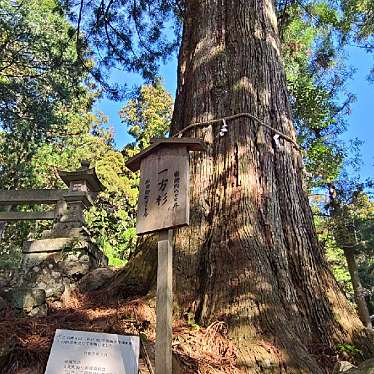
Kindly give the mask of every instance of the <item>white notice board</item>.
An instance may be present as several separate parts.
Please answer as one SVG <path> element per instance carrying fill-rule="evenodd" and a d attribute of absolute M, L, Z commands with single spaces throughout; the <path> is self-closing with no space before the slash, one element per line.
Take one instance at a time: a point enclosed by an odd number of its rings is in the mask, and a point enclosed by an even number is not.
<path fill-rule="evenodd" d="M 139 347 L 139 336 L 127 336 L 114 334 L 78 331 L 57 329 L 55 335 L 46 369 L 45 374 L 138 374 Z"/>

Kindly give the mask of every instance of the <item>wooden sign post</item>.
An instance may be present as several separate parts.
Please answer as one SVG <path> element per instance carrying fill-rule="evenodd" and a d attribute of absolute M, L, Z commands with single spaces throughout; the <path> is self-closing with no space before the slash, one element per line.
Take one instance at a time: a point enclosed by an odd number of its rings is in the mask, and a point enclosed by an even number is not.
<path fill-rule="evenodd" d="M 126 166 L 133 171 L 140 170 L 140 186 L 136 230 L 138 235 L 155 232 L 159 232 L 158 247 L 158 253 L 156 321 L 156 347 L 155 352 L 156 374 L 172 374 L 172 268 L 173 228 L 189 225 L 189 151 L 203 151 L 204 147 L 201 140 L 193 138 L 170 139 L 159 139 L 146 149 L 126 162 Z"/>

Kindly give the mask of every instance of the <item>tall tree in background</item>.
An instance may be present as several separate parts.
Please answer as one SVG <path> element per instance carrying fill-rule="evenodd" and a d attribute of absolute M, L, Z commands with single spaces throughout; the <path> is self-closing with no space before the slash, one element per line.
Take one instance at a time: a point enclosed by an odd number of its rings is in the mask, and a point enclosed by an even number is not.
<path fill-rule="evenodd" d="M 373 1 L 369 0 L 344 0 L 342 1 L 344 16 L 345 14 L 345 24 L 352 24 L 354 33 L 353 34 L 353 40 L 359 47 L 364 48 L 367 52 L 372 53 L 374 52 L 374 5 Z M 374 80 L 374 67 L 371 72 L 372 78 Z"/>
<path fill-rule="evenodd" d="M 35 183 L 36 174 L 31 160 L 43 143 L 52 142 L 65 133 L 65 128 L 74 116 L 78 118 L 82 111 L 86 112 L 92 104 L 93 95 L 88 92 L 83 82 L 87 76 L 86 67 L 79 61 L 88 58 L 87 49 L 81 44 L 80 60 L 76 52 L 75 30 L 66 19 L 59 3 L 54 0 L 34 0 L 20 1 L 0 0 L 0 188 L 5 189 L 32 187 Z M 0 222 L 0 237 L 5 226 L 5 222 Z M 28 227 L 30 223 L 20 223 L 19 228 L 24 225 Z"/>
<path fill-rule="evenodd" d="M 64 134 L 64 128 L 72 118 L 74 112 L 88 111 L 92 103 L 93 95 L 89 94 L 84 84 L 87 73 L 76 53 L 75 30 L 65 18 L 61 7 L 56 0 L 36 0 L 20 1 L 0 0 L 0 129 L 1 133 L 0 150 L 0 188 L 22 188 L 33 182 L 31 176 L 31 160 L 41 144 Z M 87 51 L 82 43 L 81 54 L 88 64 Z"/>
<path fill-rule="evenodd" d="M 351 69 L 345 66 L 343 40 L 344 34 L 340 30 L 339 10 L 324 2 L 313 2 L 304 6 L 298 2 L 287 2 L 278 2 L 278 20 L 280 27 L 281 45 L 291 109 L 298 142 L 302 149 L 307 178 L 307 187 L 310 189 L 314 187 L 325 188 L 328 182 L 336 179 L 342 166 L 344 159 L 350 150 L 339 137 L 347 128 L 347 116 L 350 112 L 350 105 L 355 99 L 353 95 L 346 90 L 346 84 L 352 73 Z"/>
<path fill-rule="evenodd" d="M 123 155 L 114 149 L 112 132 L 106 126 L 104 119 L 91 113 L 93 104 L 98 95 L 89 78 L 93 67 L 87 48 L 77 31 L 66 18 L 63 9 L 57 0 L 36 0 L 18 1 L 0 0 L 0 189 L 37 188 L 60 188 L 65 186 L 57 175 L 57 169 L 74 170 L 79 167 L 81 160 L 88 159 L 108 188 L 105 195 L 100 198 L 101 206 L 90 212 L 88 219 L 93 240 L 111 257 L 113 250 L 111 244 L 115 243 L 119 252 L 123 252 L 127 242 L 124 233 L 132 220 L 127 217 L 125 206 L 135 204 L 136 192 L 125 177 L 120 176 L 124 168 Z M 7 226 L 1 221 L 0 228 L 4 236 L 0 246 L 1 265 L 15 266 L 19 260 L 21 246 L 27 235 L 39 236 L 46 222 L 18 222 Z M 125 191 L 127 199 L 122 199 Z"/>
<path fill-rule="evenodd" d="M 366 291 L 362 285 L 359 273 L 356 259 L 357 255 L 363 252 L 369 256 L 373 253 L 374 247 L 374 238 L 373 234 L 374 222 L 374 204 L 370 199 L 368 195 L 363 192 L 363 184 L 345 183 L 331 183 L 329 190 L 329 206 L 332 232 L 337 246 L 343 249 L 344 254 L 351 279 L 354 296 L 354 299 L 357 305 L 358 312 L 363 324 L 368 328 L 372 328 L 372 325 L 366 300 Z"/>
<path fill-rule="evenodd" d="M 152 84 L 144 85 L 135 90 L 131 98 L 122 109 L 120 112 L 121 121 L 127 128 L 129 133 L 134 139 L 134 141 L 126 145 L 124 151 L 128 156 L 132 156 L 141 150 L 150 145 L 151 139 L 154 138 L 165 137 L 169 130 L 172 116 L 173 100 L 169 93 L 165 89 L 159 80 Z"/>

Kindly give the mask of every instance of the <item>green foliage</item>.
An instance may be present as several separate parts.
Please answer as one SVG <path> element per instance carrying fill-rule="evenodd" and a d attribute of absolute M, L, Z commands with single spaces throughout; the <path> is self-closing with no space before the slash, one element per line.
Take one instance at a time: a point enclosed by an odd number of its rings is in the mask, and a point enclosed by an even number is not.
<path fill-rule="evenodd" d="M 91 240 L 96 243 L 107 256 L 109 260 L 109 265 L 117 266 L 121 266 L 125 264 L 129 255 L 135 246 L 136 238 L 136 233 L 134 228 L 135 224 L 135 217 L 130 215 L 128 211 L 133 212 L 135 208 L 130 205 L 124 206 L 123 201 L 115 195 L 107 193 L 102 193 L 99 198 L 94 207 L 87 211 L 85 216 L 88 229 L 91 235 Z"/>
<path fill-rule="evenodd" d="M 354 252 L 356 260 L 358 266 L 359 276 L 363 286 L 367 291 L 367 301 L 370 314 L 374 312 L 374 279 L 373 275 L 374 263 L 374 203 L 369 197 L 369 195 L 362 190 L 362 186 L 354 186 L 353 190 L 344 191 L 340 193 L 344 199 L 340 199 L 339 205 L 335 209 L 335 213 L 332 217 L 331 227 L 336 240 L 340 247 L 346 246 L 351 248 Z M 340 190 L 345 187 L 340 186 Z"/>
<path fill-rule="evenodd" d="M 65 113 L 69 121 L 63 133 L 52 142 L 46 142 L 40 145 L 31 159 L 32 177 L 26 181 L 34 188 L 59 188 L 64 186 L 57 174 L 57 170 L 74 170 L 80 167 L 80 162 L 87 159 L 95 169 L 106 190 L 100 194 L 94 206 L 86 212 L 86 227 L 90 234 L 91 239 L 108 256 L 110 265 L 121 266 L 125 264 L 130 253 L 134 250 L 136 242 L 135 221 L 139 179 L 138 174 L 129 172 L 124 165 L 125 161 L 124 156 L 113 148 L 113 132 L 107 125 L 106 118 L 102 116 L 95 116 L 87 110 L 89 106 L 83 105 L 78 111 Z M 150 139 L 155 136 L 163 136 L 168 129 L 172 111 L 172 98 L 158 82 L 155 86 L 147 85 L 138 89 L 132 100 L 127 103 L 121 112 L 124 123 L 131 129 L 136 140 L 126 148 L 126 157 L 149 145 Z M 35 236 L 39 235 L 36 227 L 28 226 Z M 17 246 L 20 246 L 23 236 Z M 17 224 L 15 228 L 21 227 Z"/>
<path fill-rule="evenodd" d="M 96 117 L 87 112 L 78 123 L 73 122 L 71 129 L 75 136 L 65 136 L 63 146 L 59 142 L 46 144 L 41 147 L 33 160 L 34 167 L 38 170 L 38 184 L 42 186 L 55 187 L 61 186 L 61 182 L 54 171 L 58 169 L 67 170 L 76 170 L 83 159 L 90 162 L 91 167 L 95 167 L 97 174 L 106 190 L 100 194 L 94 206 L 86 212 L 86 227 L 90 234 L 91 240 L 108 256 L 110 265 L 117 266 L 123 265 L 135 244 L 134 221 L 134 215 L 137 193 L 137 181 L 132 180 L 125 172 L 124 161 L 122 154 L 113 148 L 113 131 L 106 126 L 106 119 L 102 117 Z"/>
<path fill-rule="evenodd" d="M 354 299 L 352 283 L 343 249 L 348 248 L 354 251 L 355 260 L 357 265 L 359 275 L 362 285 L 367 291 L 367 296 L 366 298 L 370 314 L 374 312 L 374 213 L 374 202 L 372 201 L 368 192 L 364 190 L 364 186 L 370 186 L 370 183 L 366 184 L 355 181 L 349 182 L 345 179 L 335 182 L 334 187 L 330 187 L 330 200 L 328 204 L 324 205 L 316 199 L 314 199 L 313 209 L 315 214 L 315 223 L 321 244 L 324 246 L 326 255 L 330 263 L 335 277 L 352 303 L 355 303 Z"/>
<path fill-rule="evenodd" d="M 86 227 L 90 233 L 91 240 L 108 256 L 109 264 L 113 266 L 121 266 L 125 264 L 129 255 L 135 247 L 136 242 L 135 221 L 139 179 L 138 174 L 129 172 L 124 165 L 125 160 L 122 154 L 113 148 L 112 130 L 106 126 L 106 121 L 104 117 L 96 117 L 89 113 L 82 112 L 77 118 L 73 117 L 67 131 L 75 134 L 65 136 L 62 142 L 48 143 L 41 146 L 33 160 L 33 167 L 38 170 L 37 177 L 37 185 L 42 186 L 55 187 L 60 186 L 61 182 L 54 171 L 58 169 L 71 170 L 77 169 L 82 159 L 88 160 L 95 169 L 102 183 L 106 187 L 106 191 L 100 194 L 94 206 L 86 212 Z M 172 99 L 158 82 L 155 86 L 148 85 L 140 88 L 134 96 L 125 106 L 121 113 L 124 122 L 134 130 L 135 142 L 128 146 L 125 153 L 127 157 L 148 145 L 152 137 L 164 135 L 168 128 L 171 115 L 172 105 Z"/>
<path fill-rule="evenodd" d="M 105 72 L 110 68 L 119 66 L 123 70 L 140 72 L 146 80 L 151 81 L 156 77 L 159 63 L 166 60 L 175 50 L 178 44 L 179 29 L 180 23 L 174 16 L 182 11 L 183 5 L 177 0 L 163 0 L 121 1 L 95 1 L 83 2 L 78 6 L 76 0 L 59 0 L 77 28 L 83 31 L 80 37 L 85 38 L 83 44 L 90 43 L 94 50 L 100 51 L 97 56 L 97 68 L 94 69 L 93 74 L 111 96 L 117 99 L 120 94 L 119 86 L 104 80 Z M 175 24 L 176 36 L 172 33 Z"/>
<path fill-rule="evenodd" d="M 355 346 L 351 344 L 345 343 L 341 344 L 337 344 L 336 348 L 339 353 L 343 353 L 346 355 L 347 355 L 354 361 L 362 359 L 363 355 L 362 351 Z"/>
<path fill-rule="evenodd" d="M 368 48 L 370 50 L 374 48 L 374 3 L 370 0 L 343 0 L 342 5 L 344 12 L 345 20 L 346 24 L 352 24 L 356 27 L 353 28 L 355 40 L 360 43 L 364 43 L 364 47 Z"/>
<path fill-rule="evenodd" d="M 153 138 L 165 137 L 169 130 L 172 115 L 173 101 L 169 93 L 165 90 L 160 81 L 152 85 L 145 85 L 135 90 L 131 98 L 120 112 L 122 123 L 128 128 L 128 133 L 134 137 L 135 141 L 129 144 L 125 147 L 125 151 L 128 155 L 132 155 L 148 146 Z"/>
<path fill-rule="evenodd" d="M 354 303 L 353 294 L 353 289 L 349 272 L 347 266 L 346 261 L 343 250 L 337 246 L 336 242 L 331 234 L 329 234 L 325 241 L 324 241 L 327 259 L 328 259 L 330 263 L 335 277 L 338 282 L 342 287 L 350 301 Z"/>
<path fill-rule="evenodd" d="M 342 248 L 338 246 L 333 235 L 330 220 L 326 218 L 325 220 L 315 219 L 316 226 L 319 233 L 319 239 L 325 250 L 326 257 L 330 264 L 333 274 L 350 302 L 355 303 L 353 289 L 350 275 L 348 269 L 346 259 Z M 357 252 L 355 257 L 359 275 L 362 285 L 368 292 L 367 300 L 369 311 L 372 315 L 374 312 L 374 260 L 370 252 Z"/>
<path fill-rule="evenodd" d="M 72 37 L 74 30 L 66 20 L 57 1 L 53 0 L 36 0 L 20 1 L 0 0 L 0 155 L 0 183 L 3 188 L 16 188 L 25 187 L 33 183 L 32 179 L 33 171 L 31 160 L 41 144 L 53 140 L 62 131 L 70 120 L 68 112 L 72 115 L 80 107 L 86 104 L 90 106 L 92 101 L 83 83 L 87 75 L 75 51 L 75 43 Z"/>
<path fill-rule="evenodd" d="M 331 225 L 336 241 L 352 248 L 356 254 L 365 253 L 372 255 L 374 254 L 374 203 L 366 192 L 363 191 L 363 186 L 352 184 L 347 186 L 347 184 L 344 180 L 342 183 L 335 183 L 335 189 L 336 193 L 335 202 L 331 203 L 334 214 L 331 217 Z"/>
<path fill-rule="evenodd" d="M 90 113 L 96 94 L 89 90 L 87 77 L 92 66 L 84 46 L 81 42 L 78 56 L 76 45 L 77 35 L 75 30 L 65 18 L 63 10 L 56 0 L 31 0 L 19 2 L 0 0 L 0 42 L 2 46 L 0 53 L 0 181 L 1 188 L 57 188 L 66 187 L 58 177 L 57 170 L 74 170 L 80 167 L 81 160 L 86 159 L 95 167 L 109 193 L 117 193 L 118 202 L 124 195 L 133 205 L 136 194 L 128 185 L 126 177 L 119 176 L 124 172 L 123 157 L 113 146 L 113 135 L 103 116 L 96 116 Z M 36 238 L 46 226 L 41 222 L 36 223 L 20 223 L 7 225 L 1 245 L 2 258 L 12 262 L 19 253 L 22 242 L 29 232 Z M 107 237 L 111 237 L 111 246 L 117 239 L 118 234 L 109 225 Z M 109 247 L 100 237 L 95 237 L 96 232 L 93 226 L 93 239 Z M 121 221 L 125 217 L 116 217 Z"/>
<path fill-rule="evenodd" d="M 346 128 L 345 118 L 349 111 L 349 106 L 354 99 L 353 95 L 346 92 L 344 86 L 346 81 L 350 76 L 351 72 L 345 68 L 341 54 L 341 46 L 339 42 L 341 15 L 337 8 L 329 2 L 319 1 L 308 3 L 304 6 L 299 3 L 286 3 L 278 8 L 278 17 L 282 42 L 282 51 L 284 60 L 291 105 L 299 142 L 305 151 L 303 155 L 307 172 L 309 176 L 309 188 L 321 187 L 337 178 L 348 150 L 346 145 L 338 137 Z"/>
<path fill-rule="evenodd" d="M 92 104 L 93 97 L 85 87 L 86 73 L 75 52 L 75 43 L 71 37 L 75 31 L 66 20 L 57 1 L 53 0 L 34 0 L 20 1 L 0 0 L 0 185 L 2 189 L 27 188 L 41 186 L 46 187 L 39 178 L 39 165 L 34 164 L 41 147 L 57 142 L 63 147 L 63 134 L 73 118 L 77 120 Z M 0 250 L 0 256 L 3 263 L 16 265 L 19 259 L 22 242 L 30 231 L 39 234 L 44 223 L 21 222 L 7 225 L 6 231 L 1 230 L 2 240 Z M 49 174 L 56 178 L 54 170 L 48 170 Z"/>
<path fill-rule="evenodd" d="M 114 266 L 124 265 L 129 255 L 135 248 L 136 240 L 135 222 L 139 180 L 138 173 L 132 173 L 124 168 L 124 159 L 121 153 L 108 149 L 96 162 L 96 170 L 107 190 L 101 194 L 94 207 L 86 213 L 87 226 L 91 234 L 91 237 L 109 258 L 109 263 Z M 172 99 L 159 82 L 154 85 L 145 85 L 135 91 L 131 100 L 129 100 L 120 113 L 123 122 L 129 129 L 129 133 L 135 138 L 134 142 L 126 146 L 123 152 L 128 158 L 150 144 L 151 138 L 163 136 L 168 131 L 172 110 Z M 97 147 L 91 150 L 92 154 L 97 154 Z"/>
<path fill-rule="evenodd" d="M 124 265 L 130 253 L 135 249 L 136 239 L 135 222 L 139 180 L 138 173 L 132 173 L 124 168 L 124 159 L 121 153 L 113 151 L 107 151 L 103 157 L 96 162 L 96 170 L 108 192 L 101 195 L 93 208 L 88 211 L 86 215 L 87 225 L 93 239 L 109 258 L 109 263 L 114 266 Z M 172 99 L 159 81 L 152 85 L 145 85 L 137 89 L 120 112 L 121 119 L 135 140 L 126 146 L 123 152 L 126 158 L 133 155 L 149 145 L 152 138 L 165 136 L 169 128 L 172 111 Z"/>
<path fill-rule="evenodd" d="M 29 232 L 34 226 L 28 222 L 22 222 L 16 224 L 14 223 L 7 225 L 7 229 L 5 230 L 1 239 L 0 252 L 0 268 L 17 268 L 20 264 L 22 254 L 21 250 L 23 241 L 27 236 Z"/>
<path fill-rule="evenodd" d="M 104 157 L 96 162 L 96 170 L 108 192 L 101 194 L 95 206 L 88 211 L 86 215 L 87 225 L 93 239 L 109 258 L 109 263 L 114 266 L 124 265 L 128 256 L 134 250 L 136 242 L 136 234 L 135 225 L 139 178 L 138 173 L 132 173 L 124 167 L 124 159 L 121 153 L 113 151 L 106 153 Z M 123 152 L 126 158 L 130 157 L 150 144 L 151 138 L 164 136 L 168 130 L 172 111 L 172 100 L 170 96 L 159 82 L 154 85 L 144 85 L 135 91 L 131 100 L 129 100 L 120 113 L 123 123 L 129 128 L 129 132 L 136 140 L 127 145 Z"/>

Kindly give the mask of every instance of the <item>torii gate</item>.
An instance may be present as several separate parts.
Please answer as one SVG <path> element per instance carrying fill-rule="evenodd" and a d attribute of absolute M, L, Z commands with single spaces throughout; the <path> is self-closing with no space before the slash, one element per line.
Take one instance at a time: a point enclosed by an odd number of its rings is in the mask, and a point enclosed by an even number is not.
<path fill-rule="evenodd" d="M 7 207 L 13 207 L 19 205 L 50 204 L 56 207 L 52 210 L 37 212 L 4 211 L 0 212 L 0 221 L 37 220 L 54 220 L 55 222 L 53 230 L 57 236 L 59 234 L 69 235 L 73 234 L 74 229 L 78 229 L 84 224 L 83 215 L 83 210 L 92 205 L 98 193 L 104 189 L 93 168 L 89 169 L 89 165 L 87 161 L 82 161 L 80 169 L 72 172 L 62 171 L 58 171 L 59 176 L 70 189 L 66 189 L 0 190 L 0 206 Z"/>
<path fill-rule="evenodd" d="M 0 207 L 14 207 L 18 205 L 29 205 L 40 204 L 55 205 L 55 209 L 38 212 L 0 211 L 0 221 L 37 220 L 53 220 L 54 222 L 51 230 L 45 230 L 42 234 L 42 239 L 34 240 L 28 240 L 23 243 L 22 254 L 23 252 L 22 268 L 26 269 L 40 262 L 53 252 L 59 252 L 75 238 L 85 239 L 82 230 L 84 223 L 84 210 L 92 205 L 98 193 L 104 189 L 93 168 L 90 169 L 88 161 L 82 161 L 81 168 L 73 172 L 63 171 L 58 171 L 59 176 L 69 188 L 65 189 L 10 190 L 0 190 Z M 96 260 L 97 264 L 103 264 L 107 263 L 106 257 L 98 250 L 89 244 L 88 251 Z"/>

